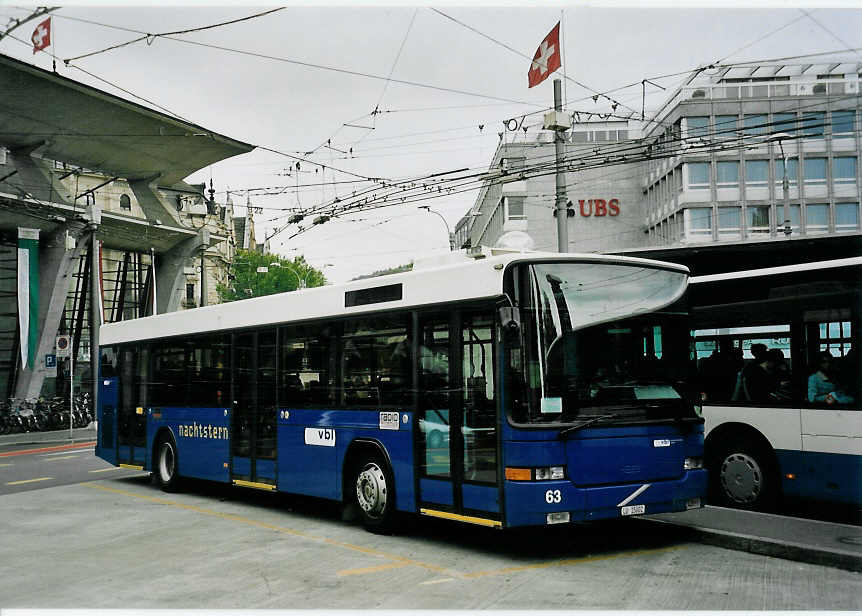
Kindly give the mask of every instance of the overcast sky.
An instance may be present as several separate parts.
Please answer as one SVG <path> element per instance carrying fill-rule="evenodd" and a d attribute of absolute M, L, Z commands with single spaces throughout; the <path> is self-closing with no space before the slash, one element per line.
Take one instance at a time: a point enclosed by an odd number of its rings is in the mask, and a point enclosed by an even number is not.
<path fill-rule="evenodd" d="M 219 163 L 186 179 L 194 183 L 212 180 L 222 202 L 226 191 L 286 186 L 280 195 L 263 195 L 252 189 L 250 203 L 265 210 L 256 216 L 258 239 L 282 226 L 290 212 L 282 208 L 306 207 L 352 193 L 351 176 L 332 172 L 333 167 L 365 176 L 402 179 L 462 168 L 487 169 L 506 119 L 531 113 L 553 103 L 552 81 L 527 89 L 528 59 L 551 28 L 562 18 L 565 74 L 590 88 L 591 92 L 566 80 L 567 108 L 607 112 L 607 101 L 593 102 L 590 96 L 649 78 L 668 89 L 648 92 L 647 109 L 656 108 L 685 77 L 655 78 L 686 71 L 709 62 L 755 60 L 862 47 L 862 10 L 847 2 L 845 9 L 771 8 L 701 8 L 690 4 L 648 8 L 617 7 L 594 2 L 587 6 L 492 7 L 449 3 L 428 7 L 365 5 L 319 7 L 301 4 L 255 19 L 174 38 L 235 50 L 231 51 L 160 38 L 139 42 L 69 63 L 91 74 L 57 62 L 60 74 L 141 103 L 108 84 L 114 84 L 185 119 L 230 137 L 308 159 L 297 176 L 292 157 L 260 150 Z M 301 254 L 318 267 L 331 263 L 324 273 L 334 282 L 449 250 L 444 222 L 413 204 L 388 208 L 331 221 L 291 238 L 297 227 L 289 226 L 271 240 L 273 251 L 289 257 Z M 268 10 L 245 3 L 228 6 L 125 8 L 118 5 L 67 6 L 54 12 L 54 55 L 65 60 L 129 41 L 145 33 L 157 34 L 215 24 Z M 443 215 L 452 228 L 477 197 L 474 191 L 424 202 Z M 1 52 L 50 70 L 51 57 L 9 37 L 0 42 Z M 33 8 L 0 0 L 0 29 Z M 640 111 L 641 89 L 637 86 L 610 94 L 618 102 Z M 27 42 L 37 20 L 13 32 Z M 862 53 L 847 51 L 841 57 L 862 63 Z M 388 77 L 431 87 L 385 81 Z M 236 194 L 234 204 L 245 204 L 246 196 Z M 532 115 L 525 123 L 539 123 L 541 115 Z"/>

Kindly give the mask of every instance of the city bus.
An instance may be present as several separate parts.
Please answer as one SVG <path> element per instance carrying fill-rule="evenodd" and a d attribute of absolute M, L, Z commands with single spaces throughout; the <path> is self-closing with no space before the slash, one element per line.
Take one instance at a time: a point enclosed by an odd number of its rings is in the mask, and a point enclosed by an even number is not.
<path fill-rule="evenodd" d="M 708 484 L 703 465 L 703 422 L 686 383 L 691 357 L 685 298 L 689 271 L 683 266 L 627 257 L 508 253 L 476 248 L 407 272 L 108 324 L 101 327 L 101 388 L 96 455 L 113 464 L 150 471 L 163 490 L 177 490 L 181 479 L 198 478 L 250 488 L 332 499 L 352 509 L 370 531 L 389 532 L 410 513 L 497 528 L 568 523 L 701 508 Z"/>
<path fill-rule="evenodd" d="M 701 389 L 705 424 L 705 459 L 710 478 L 710 502 L 742 508 L 774 511 L 788 498 L 862 506 L 862 372 L 858 353 L 862 328 L 862 257 L 852 257 L 809 263 L 692 277 L 689 292 L 698 371 L 695 387 Z"/>

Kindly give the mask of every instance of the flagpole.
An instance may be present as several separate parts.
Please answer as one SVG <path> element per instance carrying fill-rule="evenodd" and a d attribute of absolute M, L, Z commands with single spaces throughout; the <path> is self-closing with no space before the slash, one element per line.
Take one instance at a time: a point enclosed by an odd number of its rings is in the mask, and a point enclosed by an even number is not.
<path fill-rule="evenodd" d="M 565 30 L 564 15 L 564 9 L 561 9 L 561 23 L 560 34 L 561 60 L 563 75 L 563 101 L 567 103 L 567 84 L 565 51 L 565 39 L 564 34 Z"/>

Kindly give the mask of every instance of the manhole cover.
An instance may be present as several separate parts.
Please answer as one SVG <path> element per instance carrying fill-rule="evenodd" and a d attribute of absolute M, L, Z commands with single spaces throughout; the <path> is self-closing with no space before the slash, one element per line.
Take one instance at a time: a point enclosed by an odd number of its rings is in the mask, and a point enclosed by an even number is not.
<path fill-rule="evenodd" d="M 849 536 L 847 537 L 839 537 L 838 540 L 839 542 L 852 545 L 862 545 L 862 536 Z"/>

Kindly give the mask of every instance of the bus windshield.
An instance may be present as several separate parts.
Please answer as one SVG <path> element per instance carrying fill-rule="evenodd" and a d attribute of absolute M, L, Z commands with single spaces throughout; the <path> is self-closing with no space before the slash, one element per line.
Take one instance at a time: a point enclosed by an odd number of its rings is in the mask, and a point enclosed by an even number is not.
<path fill-rule="evenodd" d="M 520 279 L 524 309 L 521 314 L 525 368 L 525 395 L 515 410 L 515 418 L 518 422 L 575 424 L 592 420 L 598 423 L 631 423 L 677 419 L 696 415 L 685 394 L 684 384 L 689 366 L 688 315 L 678 301 L 685 291 L 687 275 L 683 272 L 635 265 L 547 263 L 522 268 Z"/>

